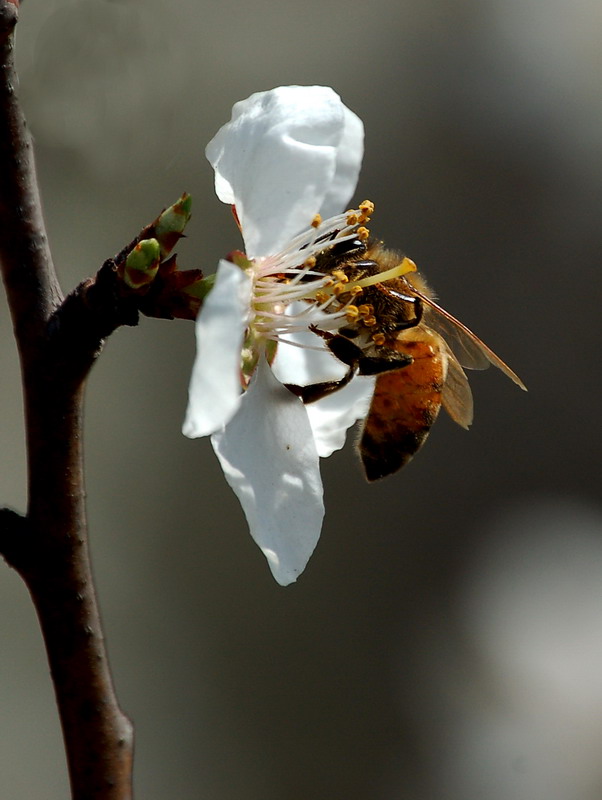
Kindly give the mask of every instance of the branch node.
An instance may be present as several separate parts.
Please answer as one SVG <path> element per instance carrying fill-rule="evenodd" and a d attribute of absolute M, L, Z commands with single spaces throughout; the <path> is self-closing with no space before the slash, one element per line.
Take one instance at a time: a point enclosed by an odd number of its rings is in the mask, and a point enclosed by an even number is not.
<path fill-rule="evenodd" d="M 19 571 L 22 560 L 23 551 L 27 549 L 26 543 L 29 537 L 30 531 L 29 523 L 26 517 L 8 507 L 0 508 L 0 553 L 9 566 Z"/>

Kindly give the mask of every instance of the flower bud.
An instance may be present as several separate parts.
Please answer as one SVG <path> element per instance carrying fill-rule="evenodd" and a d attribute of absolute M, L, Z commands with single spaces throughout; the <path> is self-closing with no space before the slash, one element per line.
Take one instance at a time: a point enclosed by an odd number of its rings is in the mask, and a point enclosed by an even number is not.
<path fill-rule="evenodd" d="M 154 225 L 154 234 L 160 245 L 161 249 L 161 253 L 163 257 L 169 254 L 181 236 L 191 216 L 192 197 L 188 194 L 184 193 L 177 202 L 163 211 L 157 219 Z"/>
<path fill-rule="evenodd" d="M 131 250 L 126 259 L 123 271 L 123 281 L 132 289 L 139 289 L 151 283 L 154 279 L 158 271 L 161 255 L 161 251 L 159 243 L 155 238 L 150 239 L 143 239 Z"/>

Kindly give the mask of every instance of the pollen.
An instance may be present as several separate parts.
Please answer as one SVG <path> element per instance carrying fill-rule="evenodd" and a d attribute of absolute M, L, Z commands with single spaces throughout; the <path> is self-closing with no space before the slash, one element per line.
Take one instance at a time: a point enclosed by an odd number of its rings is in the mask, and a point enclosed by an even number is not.
<path fill-rule="evenodd" d="M 332 274 L 340 283 L 344 283 L 344 284 L 349 282 L 349 279 L 347 275 L 341 270 L 333 270 Z"/>
<path fill-rule="evenodd" d="M 337 297 L 342 294 L 348 292 L 347 287 L 344 282 L 340 282 L 340 283 L 335 284 L 332 289 L 332 291 L 335 297 Z"/>
<path fill-rule="evenodd" d="M 331 296 L 330 294 L 326 292 L 318 291 L 316 294 L 316 300 L 319 304 L 323 304 L 329 301 L 329 300 Z"/>
<path fill-rule="evenodd" d="M 322 221 L 322 217 L 318 212 L 313 218 L 311 222 L 311 225 L 313 228 L 317 228 L 321 225 Z"/>
<path fill-rule="evenodd" d="M 310 269 L 316 266 L 316 258 L 315 256 L 311 256 L 304 262 L 303 266 Z"/>
<path fill-rule="evenodd" d="M 356 320 L 360 314 L 358 307 L 352 304 L 351 304 L 346 307 L 345 312 L 347 318 L 350 322 Z"/>
<path fill-rule="evenodd" d="M 379 332 L 380 333 L 377 333 L 373 334 L 372 339 L 374 343 L 378 346 L 381 346 L 385 344 L 386 338 L 384 334 Z"/>
<path fill-rule="evenodd" d="M 363 304 L 358 307 L 359 314 L 364 317 L 371 317 L 374 313 L 374 309 L 373 305 L 369 304 Z"/>
<path fill-rule="evenodd" d="M 360 286 L 356 285 L 351 288 L 350 292 L 353 297 L 356 297 L 363 293 L 363 288 Z"/>
<path fill-rule="evenodd" d="M 369 230 L 365 227 L 362 226 L 357 229 L 356 233 L 358 237 L 361 241 L 365 241 L 369 238 L 370 234 Z"/>
<path fill-rule="evenodd" d="M 364 325 L 368 327 L 376 326 L 377 322 L 377 321 L 375 316 L 371 315 L 372 316 L 366 316 L 363 320 Z"/>
<path fill-rule="evenodd" d="M 366 200 L 361 203 L 359 207 L 360 213 L 358 221 L 361 224 L 368 222 L 374 212 L 375 204 L 368 200 Z"/>
<path fill-rule="evenodd" d="M 349 211 L 346 220 L 347 225 L 352 226 L 358 224 L 358 216 L 355 212 L 351 211 Z"/>

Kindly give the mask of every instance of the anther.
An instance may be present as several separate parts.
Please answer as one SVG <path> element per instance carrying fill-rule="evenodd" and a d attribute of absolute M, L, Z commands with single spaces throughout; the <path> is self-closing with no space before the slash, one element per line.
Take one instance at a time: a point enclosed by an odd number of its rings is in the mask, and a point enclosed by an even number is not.
<path fill-rule="evenodd" d="M 363 321 L 364 325 L 370 327 L 371 327 L 377 324 L 377 322 L 376 317 L 372 316 L 368 316 L 363 319 Z"/>
<path fill-rule="evenodd" d="M 348 321 L 352 321 L 356 320 L 359 315 L 359 311 L 357 306 L 351 304 L 346 307 L 345 312 L 346 318 L 347 316 Z"/>
<path fill-rule="evenodd" d="M 356 297 L 363 293 L 363 288 L 360 286 L 355 285 L 357 286 L 353 286 L 350 292 L 352 296 Z"/>
<path fill-rule="evenodd" d="M 369 230 L 367 228 L 363 227 L 359 227 L 356 232 L 356 234 L 361 241 L 365 241 L 369 238 L 370 234 Z"/>
<path fill-rule="evenodd" d="M 364 200 L 359 206 L 360 211 L 364 214 L 368 215 L 372 215 L 374 212 L 375 206 L 373 202 L 369 200 Z"/>
<path fill-rule="evenodd" d="M 335 297 L 337 297 L 347 291 L 347 289 L 346 285 L 343 282 L 335 284 L 332 290 Z"/>
<path fill-rule="evenodd" d="M 321 225 L 322 221 L 322 217 L 319 213 L 314 216 L 312 220 L 311 225 L 313 228 L 317 228 Z"/>
<path fill-rule="evenodd" d="M 385 344 L 386 338 L 384 334 L 382 333 L 376 333 L 372 335 L 372 339 L 374 343 L 378 346 L 381 346 Z"/>
<path fill-rule="evenodd" d="M 309 256 L 311 257 L 307 258 L 303 265 L 303 266 L 311 269 L 311 268 L 315 267 L 316 263 L 316 257 L 314 256 Z"/>
<path fill-rule="evenodd" d="M 372 304 L 361 304 L 358 308 L 360 314 L 365 317 L 369 317 L 374 315 L 374 308 Z"/>
<path fill-rule="evenodd" d="M 346 220 L 347 225 L 352 226 L 356 225 L 358 222 L 358 217 L 356 213 L 354 212 L 350 212 L 347 217 Z"/>
<path fill-rule="evenodd" d="M 349 279 L 347 275 L 341 270 L 333 270 L 332 275 L 341 283 L 348 283 Z"/>

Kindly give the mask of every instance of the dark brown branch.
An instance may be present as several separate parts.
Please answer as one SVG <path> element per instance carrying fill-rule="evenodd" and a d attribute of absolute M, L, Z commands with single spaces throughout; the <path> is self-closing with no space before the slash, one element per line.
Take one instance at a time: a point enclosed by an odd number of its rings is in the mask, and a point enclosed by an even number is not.
<path fill-rule="evenodd" d="M 0 261 L 21 360 L 24 387 L 29 479 L 29 505 L 26 519 L 5 510 L 0 516 L 0 546 L 6 559 L 21 574 L 31 593 L 43 632 L 60 715 L 74 800 L 127 800 L 131 795 L 132 732 L 130 723 L 118 707 L 110 677 L 88 557 L 82 461 L 82 408 L 85 377 L 101 346 L 103 335 L 126 319 L 109 321 L 82 314 L 77 292 L 61 307 L 62 297 L 51 259 L 41 212 L 30 137 L 15 94 L 16 77 L 13 61 L 13 31 L 17 18 L 17 6 L 8 0 L 0 0 Z M 71 336 L 79 323 L 81 338 Z M 102 280 L 96 293 L 102 294 Z"/>

